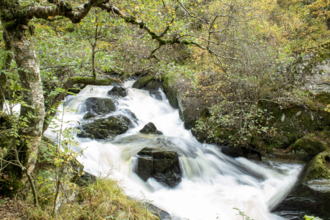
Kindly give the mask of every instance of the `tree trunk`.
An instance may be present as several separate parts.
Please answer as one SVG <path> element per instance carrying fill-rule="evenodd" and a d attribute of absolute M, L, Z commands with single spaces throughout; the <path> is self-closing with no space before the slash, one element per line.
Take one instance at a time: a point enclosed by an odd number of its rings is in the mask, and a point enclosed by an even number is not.
<path fill-rule="evenodd" d="M 0 71 L 0 110 L 2 110 L 4 106 L 5 100 L 5 99 L 7 92 L 5 88 L 7 81 L 7 77 L 5 73 L 3 71 L 6 71 L 10 69 L 10 67 L 12 59 L 13 58 L 11 53 L 7 53 L 5 56 L 4 62 L 1 69 L 2 71 Z M 5 48 L 6 52 L 9 52 L 11 49 L 10 43 L 6 31 L 3 31 L 3 38 L 5 42 Z"/>
<path fill-rule="evenodd" d="M 24 35 L 24 30 L 15 30 L 8 33 L 10 44 L 14 52 L 14 56 L 19 72 L 22 89 L 22 101 L 26 103 L 26 105 L 22 105 L 21 108 L 20 117 L 27 118 L 27 126 L 20 129 L 20 137 L 23 137 L 27 141 L 23 145 L 25 146 L 20 155 L 23 160 L 22 163 L 26 168 L 29 175 L 33 172 L 35 166 L 41 140 L 43 128 L 43 123 L 45 114 L 44 109 L 44 100 L 40 74 L 39 62 L 34 49 L 31 43 Z M 22 182 L 24 183 L 28 180 L 27 176 L 24 172 L 23 175 Z"/>

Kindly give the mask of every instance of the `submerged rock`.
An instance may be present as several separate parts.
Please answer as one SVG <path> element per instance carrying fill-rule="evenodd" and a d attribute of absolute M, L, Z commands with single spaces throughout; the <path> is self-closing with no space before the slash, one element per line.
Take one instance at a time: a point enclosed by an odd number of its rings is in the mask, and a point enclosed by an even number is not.
<path fill-rule="evenodd" d="M 126 92 L 125 88 L 119 86 L 115 86 L 109 91 L 108 91 L 107 95 L 121 97 L 125 97 L 127 96 L 127 92 Z"/>
<path fill-rule="evenodd" d="M 151 122 L 150 122 L 144 126 L 140 131 L 140 133 L 149 134 L 162 134 L 162 132 L 158 131 L 155 125 Z"/>
<path fill-rule="evenodd" d="M 115 102 L 110 99 L 104 98 L 100 98 L 92 97 L 85 100 L 87 101 L 84 102 L 87 111 L 92 112 L 99 115 L 102 114 L 107 114 L 112 112 L 116 110 Z"/>
<path fill-rule="evenodd" d="M 160 92 L 157 90 L 150 90 L 152 91 L 148 91 L 150 92 L 150 96 L 151 96 L 157 99 L 158 100 L 162 100 L 162 97 L 161 92 Z"/>
<path fill-rule="evenodd" d="M 320 153 L 311 160 L 306 167 L 298 183 L 285 199 L 279 204 L 275 210 L 276 212 L 285 211 L 303 212 L 307 215 L 312 215 L 320 217 L 324 219 L 330 219 L 330 169 L 330 150 Z"/>
<path fill-rule="evenodd" d="M 131 110 L 127 109 L 123 109 L 122 111 L 134 119 L 135 122 L 139 121 L 138 120 L 138 118 L 136 116 Z"/>
<path fill-rule="evenodd" d="M 182 172 L 179 163 L 178 157 L 178 153 L 173 151 L 160 150 L 148 148 L 144 148 L 144 149 L 140 151 L 137 155 L 138 155 L 138 164 L 137 168 L 135 172 L 145 181 L 146 181 L 151 177 L 155 179 L 159 182 L 164 183 L 170 187 L 174 187 L 178 185 L 181 181 Z"/>
<path fill-rule="evenodd" d="M 120 116 L 111 116 L 107 118 L 103 119 L 98 119 L 91 123 L 85 124 L 77 128 L 82 132 L 76 136 L 84 138 L 100 139 L 113 138 L 118 135 L 121 134 L 125 133 L 132 125 L 132 123 L 127 117 L 119 115 Z"/>

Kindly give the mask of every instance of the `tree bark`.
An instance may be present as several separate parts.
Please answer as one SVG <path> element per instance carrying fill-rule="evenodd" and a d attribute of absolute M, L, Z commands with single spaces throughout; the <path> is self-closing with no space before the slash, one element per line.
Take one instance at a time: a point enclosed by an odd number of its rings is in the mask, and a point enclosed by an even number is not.
<path fill-rule="evenodd" d="M 0 5 L 1 21 L 7 34 L 7 38 L 11 48 L 14 53 L 14 58 L 16 62 L 20 79 L 22 91 L 22 100 L 24 104 L 21 105 L 20 119 L 23 123 L 26 122 L 25 126 L 20 128 L 19 133 L 21 140 L 26 141 L 22 144 L 23 148 L 20 153 L 20 158 L 22 163 L 26 168 L 26 172 L 23 172 L 21 181 L 25 184 L 28 179 L 28 175 L 32 175 L 35 166 L 41 140 L 45 113 L 44 106 L 44 100 L 40 74 L 39 62 L 34 49 L 31 43 L 25 36 L 25 30 L 27 30 L 28 20 L 24 15 L 24 11 L 20 5 L 18 0 L 0 0 Z"/>
<path fill-rule="evenodd" d="M 6 94 L 7 92 L 5 88 L 7 81 L 7 77 L 5 73 L 3 71 L 6 71 L 10 69 L 10 67 L 12 60 L 13 57 L 11 53 L 7 53 L 5 56 L 4 62 L 1 69 L 2 71 L 0 71 L 0 110 L 2 110 L 4 106 Z M 11 50 L 11 48 L 7 33 L 4 29 L 3 34 L 3 38 L 5 42 L 5 48 L 6 52 L 12 51 Z"/>
<path fill-rule="evenodd" d="M 25 36 L 17 37 L 17 31 L 9 32 L 10 43 L 13 49 L 17 66 L 20 70 L 18 72 L 20 76 L 21 85 L 23 90 L 22 93 L 22 101 L 28 105 L 22 105 L 21 108 L 20 116 L 29 119 L 26 127 L 21 128 L 20 133 L 27 141 L 26 151 L 21 152 L 26 155 L 24 163 L 27 169 L 27 173 L 30 175 L 34 169 L 38 153 L 42 135 L 44 118 L 45 114 L 44 109 L 44 100 L 38 59 L 30 41 L 25 38 Z M 27 177 L 25 173 L 22 181 L 24 184 L 27 180 Z"/>

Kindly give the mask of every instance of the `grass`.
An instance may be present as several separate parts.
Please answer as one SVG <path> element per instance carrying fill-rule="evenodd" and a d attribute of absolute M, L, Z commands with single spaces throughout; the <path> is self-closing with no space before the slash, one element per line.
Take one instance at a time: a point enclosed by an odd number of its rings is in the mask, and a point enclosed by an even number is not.
<path fill-rule="evenodd" d="M 62 204 L 58 211 L 58 213 L 55 217 L 51 216 L 52 210 L 52 203 L 47 203 L 37 208 L 27 206 L 27 215 L 28 219 L 48 220 L 51 219 L 66 219 L 64 220 L 75 219 L 84 220 L 90 219 L 97 220 L 101 219 L 120 220 L 153 220 L 159 219 L 149 212 L 146 207 L 141 201 L 129 199 L 125 194 L 118 181 L 107 178 L 98 178 L 95 183 L 89 185 L 78 189 L 79 192 L 77 197 L 74 201 Z"/>

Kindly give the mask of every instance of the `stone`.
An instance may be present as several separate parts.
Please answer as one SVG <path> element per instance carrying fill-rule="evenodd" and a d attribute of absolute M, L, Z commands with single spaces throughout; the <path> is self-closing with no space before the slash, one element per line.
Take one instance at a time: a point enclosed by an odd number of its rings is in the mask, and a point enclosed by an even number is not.
<path fill-rule="evenodd" d="M 170 220 L 172 219 L 169 213 L 162 209 L 161 209 L 158 207 L 150 203 L 147 203 L 147 208 L 149 212 L 150 212 L 159 218 L 159 219 L 164 220 Z"/>
<path fill-rule="evenodd" d="M 182 174 L 181 169 L 179 164 L 178 153 L 173 151 L 160 150 L 158 149 L 144 148 L 137 154 L 138 158 L 138 163 L 136 173 L 146 182 L 149 178 L 153 178 L 157 181 L 163 183 L 172 188 L 178 185 L 181 181 Z"/>
<path fill-rule="evenodd" d="M 98 115 L 91 112 L 89 112 L 85 114 L 83 118 L 84 119 L 86 120 L 97 116 Z"/>
<path fill-rule="evenodd" d="M 274 211 L 279 212 L 287 211 L 294 212 L 304 212 L 304 215 L 312 215 L 320 217 L 326 220 L 330 220 L 330 169 L 330 149 L 320 153 L 311 160 L 307 165 L 296 185 L 286 198 L 276 207 Z"/>
<path fill-rule="evenodd" d="M 82 138 L 101 139 L 113 138 L 118 135 L 125 133 L 132 125 L 132 122 L 127 117 L 120 115 L 116 116 L 109 116 L 111 117 L 95 120 L 94 122 L 82 125 L 77 128 L 81 131 L 80 132 L 77 136 Z"/>
<path fill-rule="evenodd" d="M 114 86 L 111 90 L 107 92 L 107 95 L 112 96 L 121 97 L 125 97 L 127 96 L 127 92 L 126 92 L 125 88 L 118 86 Z"/>
<path fill-rule="evenodd" d="M 77 181 L 74 181 L 77 185 L 82 187 L 84 186 L 88 186 L 86 185 L 92 184 L 96 182 L 96 176 L 93 175 L 87 172 L 84 172 L 80 177 L 75 180 Z"/>
<path fill-rule="evenodd" d="M 151 122 L 150 122 L 144 126 L 140 131 L 140 133 L 149 134 L 162 134 L 162 132 L 158 131 L 155 125 Z"/>
<path fill-rule="evenodd" d="M 329 132 L 325 131 L 321 131 L 323 132 L 317 132 L 310 134 L 306 135 L 298 140 L 291 146 L 291 150 L 295 151 L 299 151 L 303 150 L 310 158 L 312 158 L 318 154 L 326 149 L 328 144 L 326 140 L 329 136 Z"/>
<path fill-rule="evenodd" d="M 149 75 L 145 76 L 144 76 L 139 79 L 134 83 L 132 87 L 137 89 L 141 89 L 147 85 L 147 84 L 153 80 L 153 76 Z"/>
<path fill-rule="evenodd" d="M 236 147 L 236 148 L 225 146 L 220 146 L 221 153 L 222 153 L 230 157 L 235 158 L 239 157 L 243 157 L 243 153 L 241 149 L 242 148 Z"/>
<path fill-rule="evenodd" d="M 91 97 L 91 98 L 86 99 L 86 101 L 84 102 L 87 111 L 92 112 L 98 115 L 111 113 L 112 112 L 116 110 L 116 106 L 114 101 L 110 99 L 104 98 Z"/>
<path fill-rule="evenodd" d="M 150 92 L 150 96 L 151 96 L 158 100 L 162 100 L 162 97 L 161 92 L 160 92 L 157 90 L 151 90 L 153 91 L 148 91 Z"/>
<path fill-rule="evenodd" d="M 127 109 L 123 109 L 122 111 L 126 114 L 134 119 L 134 121 L 136 121 L 137 123 L 138 119 L 136 116 L 131 110 Z"/>

